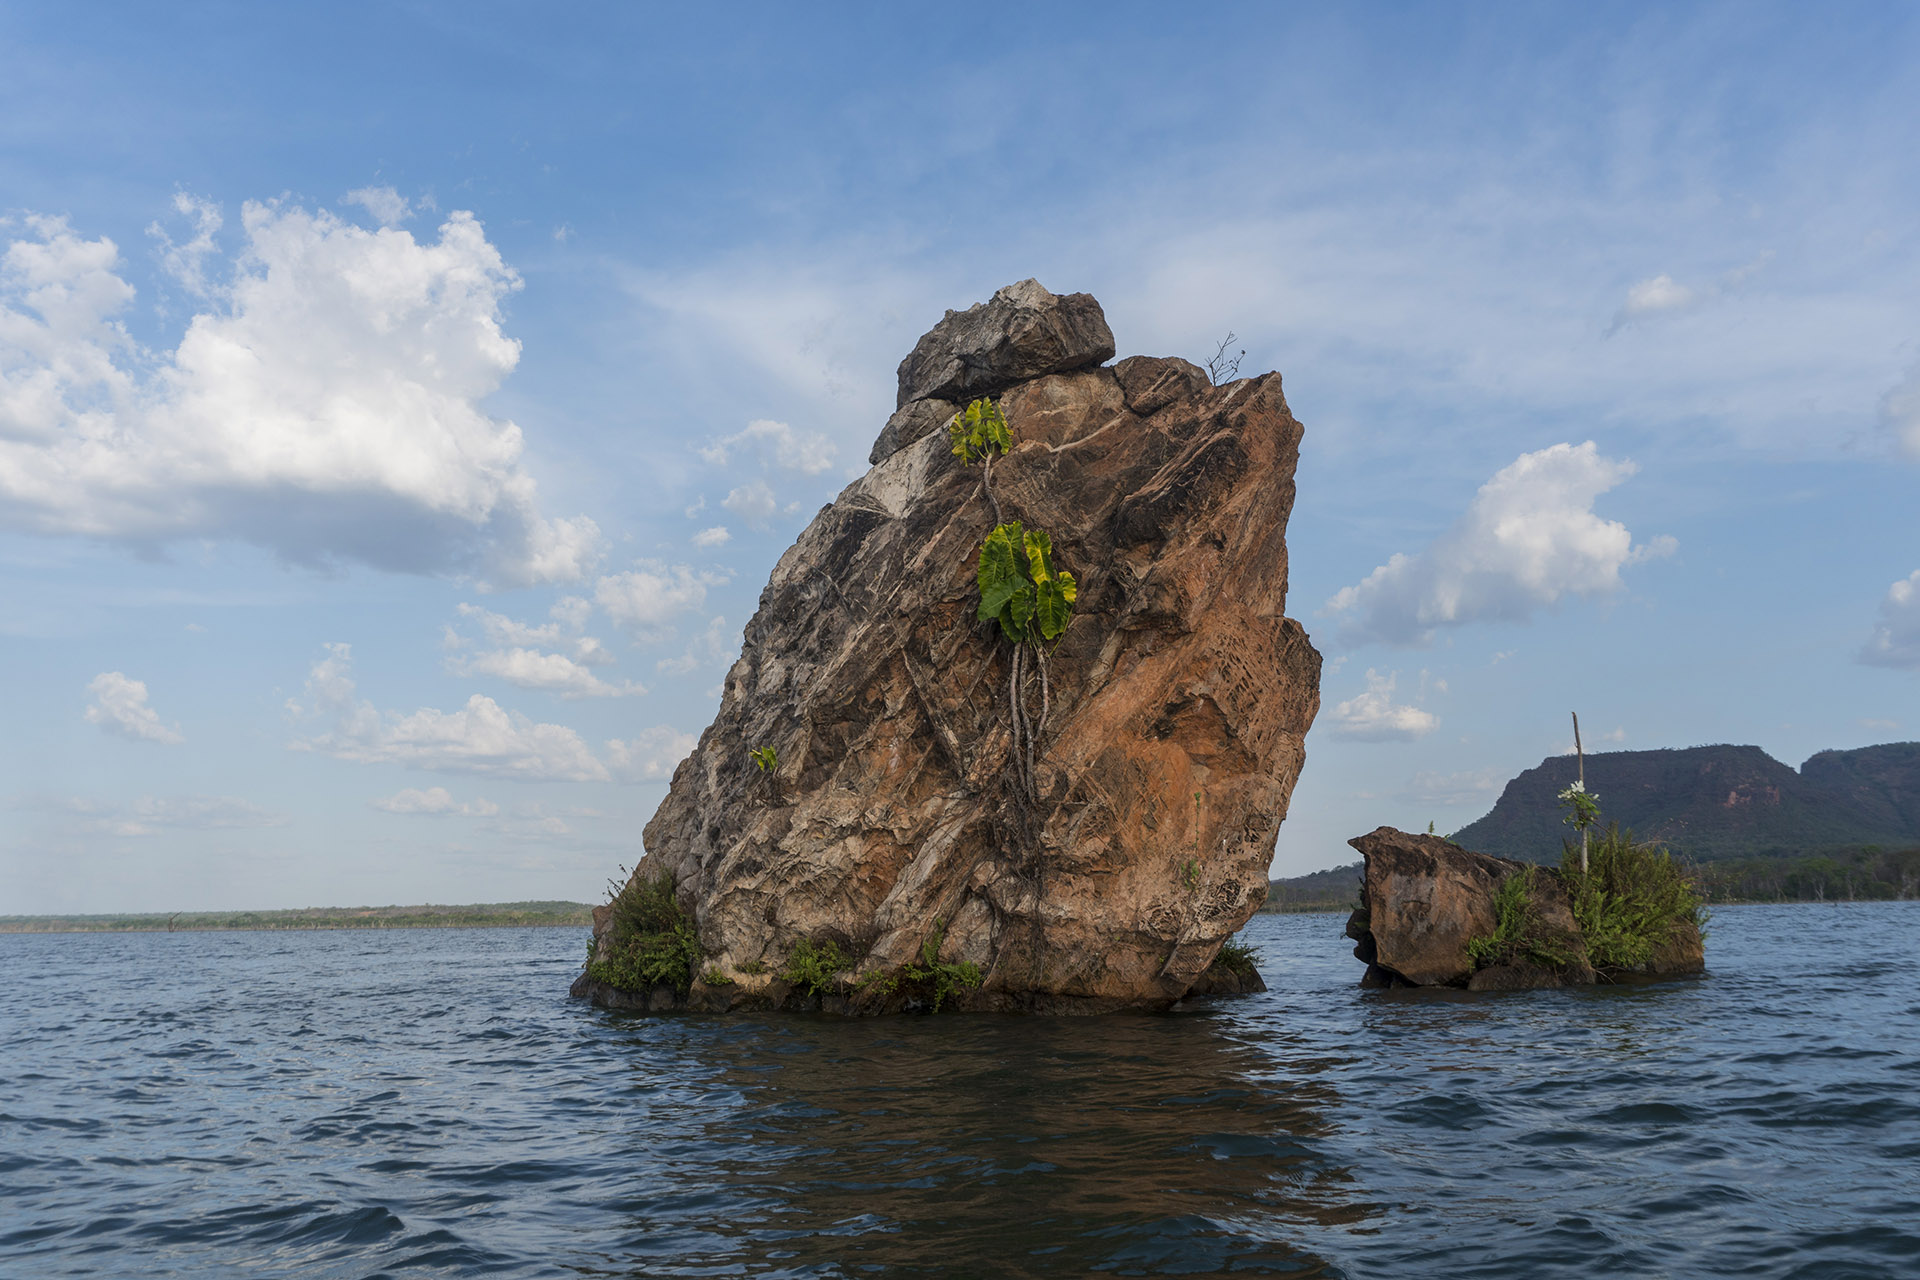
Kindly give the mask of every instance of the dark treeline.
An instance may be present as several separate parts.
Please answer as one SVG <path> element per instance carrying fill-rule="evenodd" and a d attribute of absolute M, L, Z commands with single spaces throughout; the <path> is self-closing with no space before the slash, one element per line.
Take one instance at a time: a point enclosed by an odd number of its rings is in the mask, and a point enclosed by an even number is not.
<path fill-rule="evenodd" d="M 1857 848 L 1804 857 L 1766 857 L 1710 862 L 1694 868 L 1697 882 L 1708 902 L 1769 902 L 1895 900 L 1920 900 L 1920 848 L 1888 850 L 1872 844 Z"/>
<path fill-rule="evenodd" d="M 1261 910 L 1271 912 L 1351 911 L 1358 903 L 1363 863 L 1354 863 L 1301 876 L 1270 880 L 1268 897 Z"/>
<path fill-rule="evenodd" d="M 1757 857 L 1689 864 L 1689 869 L 1702 895 L 1708 903 L 1920 900 L 1920 847 L 1892 849 L 1870 844 L 1811 855 Z M 1356 863 L 1302 876 L 1271 880 L 1265 912 L 1348 911 L 1356 905 L 1362 864 Z"/>

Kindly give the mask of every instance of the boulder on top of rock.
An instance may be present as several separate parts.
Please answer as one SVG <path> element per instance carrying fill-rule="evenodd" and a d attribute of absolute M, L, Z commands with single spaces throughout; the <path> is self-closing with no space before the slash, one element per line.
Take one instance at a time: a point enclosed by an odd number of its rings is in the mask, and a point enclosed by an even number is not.
<path fill-rule="evenodd" d="M 897 409 L 917 400 L 936 399 L 966 403 L 975 398 L 994 395 L 1023 381 L 1098 365 L 1115 355 L 1115 341 L 1098 302 L 1089 294 L 1054 295 L 1031 278 L 1000 289 L 991 300 L 959 312 L 951 311 L 924 336 L 899 366 Z"/>

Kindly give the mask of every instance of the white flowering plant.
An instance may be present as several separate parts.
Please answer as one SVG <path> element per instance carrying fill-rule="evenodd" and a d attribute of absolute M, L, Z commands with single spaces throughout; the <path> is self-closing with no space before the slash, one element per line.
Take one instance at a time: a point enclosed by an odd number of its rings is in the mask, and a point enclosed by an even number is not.
<path fill-rule="evenodd" d="M 1569 811 L 1563 821 L 1579 830 L 1584 831 L 1596 822 L 1600 814 L 1597 794 L 1587 791 L 1583 781 L 1575 781 L 1558 795 L 1558 799 Z"/>

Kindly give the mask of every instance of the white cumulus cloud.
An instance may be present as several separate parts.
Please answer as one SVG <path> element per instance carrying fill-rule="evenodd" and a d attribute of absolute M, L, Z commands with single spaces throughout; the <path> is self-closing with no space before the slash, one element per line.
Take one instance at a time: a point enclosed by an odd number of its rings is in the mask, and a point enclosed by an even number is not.
<path fill-rule="evenodd" d="M 703 608 L 708 588 L 725 579 L 684 565 L 670 565 L 654 560 L 640 560 L 632 570 L 601 577 L 596 584 L 595 602 L 615 623 L 642 634 L 657 635 L 677 616 Z"/>
<path fill-rule="evenodd" d="M 289 743 L 292 749 L 315 752 L 359 763 L 394 763 L 420 769 L 528 780 L 605 781 L 609 776 L 607 768 L 573 729 L 557 724 L 535 722 L 525 715 L 503 709 L 491 699 L 475 693 L 460 710 L 448 712 L 426 707 L 405 715 L 377 709 L 370 701 L 358 699 L 351 673 L 351 647 L 345 644 L 330 644 L 327 657 L 314 664 L 306 685 L 306 704 L 290 704 L 292 712 L 324 721 L 321 731 Z"/>
<path fill-rule="evenodd" d="M 176 203 L 195 228 L 184 245 L 161 236 L 166 270 L 207 301 L 172 351 L 148 351 L 133 340 L 117 317 L 134 298 L 111 239 L 86 239 L 61 219 L 33 216 L 0 256 L 0 528 L 155 545 L 182 538 L 236 538 L 262 545 L 296 564 L 358 562 L 402 572 L 478 574 L 506 584 L 579 579 L 599 553 L 600 534 L 590 519 L 552 520 L 539 514 L 533 478 L 521 467 L 522 430 L 479 407 L 519 361 L 520 344 L 501 333 L 501 302 L 520 283 L 470 213 L 451 214 L 431 242 L 392 227 L 369 232 L 330 213 L 276 203 L 247 203 L 240 214 L 244 244 L 217 284 L 208 272 L 220 211 L 184 196 Z"/>
<path fill-rule="evenodd" d="M 1336 705 L 1328 718 L 1334 736 L 1363 741 L 1410 741 L 1424 736 L 1438 727 L 1439 718 L 1415 705 L 1393 702 L 1398 672 L 1382 676 L 1370 668 L 1366 673 L 1367 691 Z"/>
<path fill-rule="evenodd" d="M 181 743 L 184 739 L 178 729 L 164 724 L 148 702 L 149 694 L 144 682 L 132 679 L 117 670 L 97 675 L 87 686 L 96 701 L 85 710 L 85 719 L 108 732 L 137 741 L 147 741 L 169 745 Z"/>
<path fill-rule="evenodd" d="M 714 526 L 696 533 L 691 540 L 694 546 L 702 548 L 712 548 L 725 545 L 731 541 L 731 534 L 725 526 Z"/>
<path fill-rule="evenodd" d="M 1881 603 L 1878 620 L 1857 659 L 1863 663 L 1893 668 L 1920 671 L 1920 569 L 1906 578 L 1893 583 Z"/>
<path fill-rule="evenodd" d="M 1676 541 L 1663 535 L 1637 547 L 1624 524 L 1599 518 L 1592 509 L 1597 498 L 1636 472 L 1634 463 L 1603 458 L 1592 441 L 1580 445 L 1560 444 L 1521 456 L 1483 485 L 1460 520 L 1418 555 L 1395 554 L 1360 583 L 1343 589 L 1330 599 L 1324 612 L 1342 618 L 1342 639 L 1354 644 L 1378 641 L 1402 645 L 1426 645 L 1437 628 L 1490 620 L 1521 620 L 1565 595 L 1594 596 L 1618 590 L 1622 567 L 1674 552 Z"/>
<path fill-rule="evenodd" d="M 608 762 L 615 776 L 625 781 L 644 781 L 670 778 L 676 766 L 697 745 L 697 735 L 681 732 L 667 726 L 658 726 L 640 731 L 632 740 L 610 740 L 607 744 Z"/>
<path fill-rule="evenodd" d="M 470 802 L 458 802 L 443 786 L 424 789 L 405 788 L 390 796 L 375 799 L 369 803 L 376 810 L 396 814 L 432 816 L 456 815 L 461 816 L 493 816 L 499 814 L 499 805 L 483 798 L 477 798 Z"/>

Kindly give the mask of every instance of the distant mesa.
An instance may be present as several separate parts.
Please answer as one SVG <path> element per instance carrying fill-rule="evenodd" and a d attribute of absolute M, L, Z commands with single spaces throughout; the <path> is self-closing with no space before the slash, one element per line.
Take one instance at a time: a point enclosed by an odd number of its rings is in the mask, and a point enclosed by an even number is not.
<path fill-rule="evenodd" d="M 1920 845 L 1920 743 L 1907 742 L 1816 753 L 1797 772 L 1754 746 L 1718 745 L 1679 749 L 1588 754 L 1584 762 L 1587 787 L 1598 795 L 1605 822 L 1617 821 L 1642 841 L 1658 841 L 1677 853 L 1699 861 L 1805 854 L 1860 845 Z M 1575 777 L 1576 759 L 1572 755 L 1551 757 L 1509 781 L 1491 812 L 1453 834 L 1466 847 L 1503 857 L 1532 861 L 1557 861 L 1568 830 L 1557 795 Z"/>

